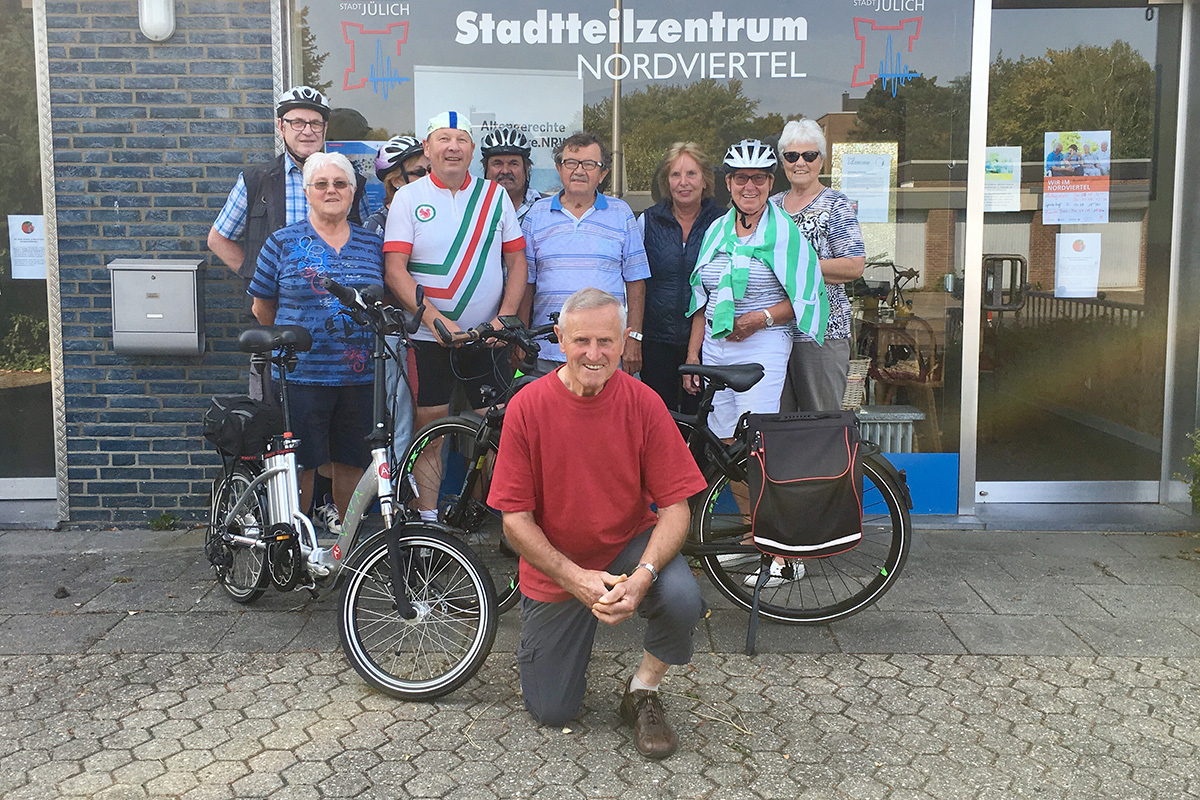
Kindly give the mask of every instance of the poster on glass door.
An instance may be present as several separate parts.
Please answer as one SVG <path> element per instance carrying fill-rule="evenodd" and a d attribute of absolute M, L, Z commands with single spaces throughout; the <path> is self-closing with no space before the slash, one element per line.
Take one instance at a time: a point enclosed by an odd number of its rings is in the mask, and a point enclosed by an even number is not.
<path fill-rule="evenodd" d="M 1020 210 L 1021 167 L 1021 147 L 986 147 L 984 194 L 984 212 L 1011 212 Z"/>
<path fill-rule="evenodd" d="M 1062 298 L 1097 298 L 1101 256 L 1101 233 L 1061 233 L 1056 235 L 1055 286 L 1055 296 Z"/>
<path fill-rule="evenodd" d="M 1096 224 L 1109 222 L 1109 190 L 1111 159 L 1111 131 L 1061 131 L 1044 133 L 1045 151 L 1043 197 L 1043 224 Z"/>

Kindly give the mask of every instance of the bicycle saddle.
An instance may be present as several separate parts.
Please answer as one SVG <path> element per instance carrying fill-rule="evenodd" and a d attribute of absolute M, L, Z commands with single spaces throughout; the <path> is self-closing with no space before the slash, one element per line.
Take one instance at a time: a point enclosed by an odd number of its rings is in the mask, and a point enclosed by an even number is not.
<path fill-rule="evenodd" d="M 264 353 L 280 348 L 287 347 L 296 352 L 306 352 L 312 347 L 312 337 L 307 329 L 298 325 L 282 325 L 278 326 L 264 326 L 245 330 L 239 337 L 238 344 L 240 351 L 252 353 Z"/>
<path fill-rule="evenodd" d="M 717 384 L 722 388 L 727 387 L 737 392 L 744 392 L 752 387 L 764 377 L 764 369 L 762 365 L 755 363 L 737 365 L 717 366 L 686 364 L 678 366 L 678 370 L 681 375 L 696 375 L 707 379 Z"/>

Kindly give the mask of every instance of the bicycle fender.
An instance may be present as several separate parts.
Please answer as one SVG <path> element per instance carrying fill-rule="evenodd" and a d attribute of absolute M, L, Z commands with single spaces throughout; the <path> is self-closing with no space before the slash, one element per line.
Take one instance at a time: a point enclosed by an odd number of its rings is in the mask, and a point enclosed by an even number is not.
<path fill-rule="evenodd" d="M 906 472 L 898 468 L 882 454 L 882 450 L 876 445 L 864 439 L 861 444 L 862 448 L 862 455 L 864 459 L 870 458 L 877 465 L 892 479 L 900 490 L 907 508 L 911 510 L 913 506 L 910 488 L 907 483 Z"/>

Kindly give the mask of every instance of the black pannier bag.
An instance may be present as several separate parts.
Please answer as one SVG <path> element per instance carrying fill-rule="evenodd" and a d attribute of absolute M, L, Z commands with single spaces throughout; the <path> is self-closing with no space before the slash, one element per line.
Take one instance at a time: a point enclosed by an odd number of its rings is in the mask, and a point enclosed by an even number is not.
<path fill-rule="evenodd" d="M 236 457 L 253 457 L 262 455 L 266 450 L 270 437 L 285 432 L 283 409 L 277 405 L 253 399 L 246 395 L 214 396 L 204 415 L 204 437 L 225 455 Z"/>
<path fill-rule="evenodd" d="M 748 437 L 750 452 L 747 464 L 754 544 L 760 551 L 784 558 L 810 558 L 833 555 L 854 548 L 862 539 L 862 472 L 858 423 L 854 411 L 748 414 Z"/>

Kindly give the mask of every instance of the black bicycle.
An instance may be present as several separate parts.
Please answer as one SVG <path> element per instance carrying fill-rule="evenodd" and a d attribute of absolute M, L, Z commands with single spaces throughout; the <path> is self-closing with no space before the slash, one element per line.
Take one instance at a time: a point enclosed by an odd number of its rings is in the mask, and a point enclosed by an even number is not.
<path fill-rule="evenodd" d="M 439 522 L 456 529 L 487 567 L 496 588 L 497 607 L 502 613 L 514 607 L 519 597 L 517 577 L 518 557 L 503 538 L 501 515 L 485 503 L 507 403 L 515 393 L 536 377 L 540 340 L 552 334 L 557 316 L 553 314 L 551 323 L 530 329 L 516 316 L 501 317 L 502 328 L 496 330 L 488 323 L 452 334 L 437 320 L 434 325 L 446 344 L 483 347 L 498 341 L 522 353 L 518 376 L 508 387 L 490 387 L 484 392 L 488 407 L 483 415 L 472 411 L 435 420 L 418 431 L 400 461 L 400 472 L 395 483 L 398 505 L 413 516 L 421 510 L 437 509 Z M 507 352 L 497 349 L 498 356 L 508 358 Z"/>

